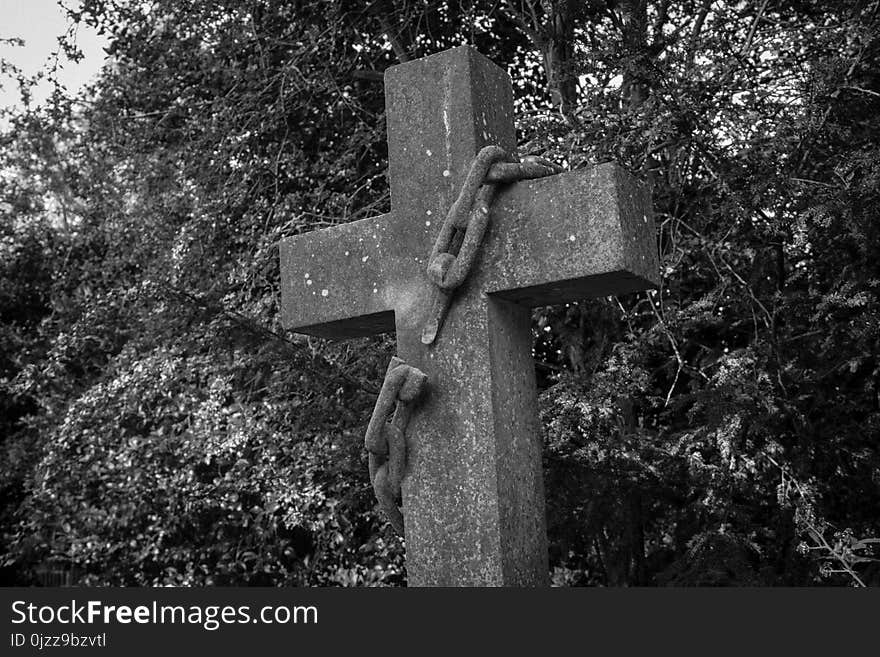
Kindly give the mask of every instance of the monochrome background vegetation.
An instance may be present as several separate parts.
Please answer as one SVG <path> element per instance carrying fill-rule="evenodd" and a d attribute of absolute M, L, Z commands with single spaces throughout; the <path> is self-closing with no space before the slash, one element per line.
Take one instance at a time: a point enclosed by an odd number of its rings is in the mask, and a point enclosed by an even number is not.
<path fill-rule="evenodd" d="M 0 560 L 3 584 L 43 583 L 59 573 L 71 583 L 133 585 L 396 585 L 405 583 L 404 545 L 378 516 L 369 483 L 361 439 L 387 362 L 394 351 L 393 336 L 337 344 L 286 333 L 279 325 L 278 242 L 290 236 L 389 210 L 382 71 L 394 64 L 468 42 L 508 70 L 515 84 L 520 154 L 542 154 L 575 169 L 614 159 L 652 185 L 663 280 L 658 291 L 539 309 L 534 314 L 536 364 L 541 397 L 553 582 L 562 585 L 877 585 L 880 569 L 871 555 L 880 534 L 880 306 L 880 4 L 875 0 L 364 0 L 85 0 L 69 20 L 94 27 L 108 38 L 108 61 L 94 85 L 73 97 L 59 87 L 45 104 L 26 103 L 5 115 L 0 142 Z M 3 84 L 18 86 L 28 101 L 29 81 L 5 63 Z M 60 39 L 62 57 L 78 58 L 72 31 Z"/>

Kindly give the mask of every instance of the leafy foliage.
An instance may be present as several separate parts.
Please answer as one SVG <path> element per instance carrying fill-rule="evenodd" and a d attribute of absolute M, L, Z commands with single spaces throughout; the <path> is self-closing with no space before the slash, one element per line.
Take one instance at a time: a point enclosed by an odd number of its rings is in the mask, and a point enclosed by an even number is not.
<path fill-rule="evenodd" d="M 556 584 L 878 584 L 880 576 L 872 551 L 880 534 L 880 395 L 878 391 L 880 139 L 878 2 L 789 0 L 754 3 L 681 0 L 444 2 L 374 1 L 155 0 L 151 3 L 86 0 L 70 17 L 108 35 L 108 62 L 96 83 L 77 99 L 58 90 L 45 105 L 12 112 L 0 140 L 0 388 L 2 557 L 6 582 L 31 583 L 55 568 L 86 584 L 402 584 L 403 546 L 375 513 L 360 441 L 393 338 L 333 344 L 286 334 L 278 325 L 278 241 L 288 236 L 388 210 L 381 71 L 394 63 L 469 41 L 509 70 L 516 86 L 521 152 L 544 153 L 576 169 L 613 158 L 652 183 L 664 280 L 661 290 L 535 311 L 535 349 L 541 394 L 552 567 Z M 60 46 L 76 59 L 75 43 L 66 37 Z"/>

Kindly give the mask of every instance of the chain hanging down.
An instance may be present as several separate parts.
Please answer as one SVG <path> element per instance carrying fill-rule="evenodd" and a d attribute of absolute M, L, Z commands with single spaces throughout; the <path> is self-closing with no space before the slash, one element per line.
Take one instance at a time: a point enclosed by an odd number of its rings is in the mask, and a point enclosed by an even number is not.
<path fill-rule="evenodd" d="M 489 209 L 498 185 L 526 179 L 541 178 L 559 173 L 562 169 L 554 163 L 536 156 L 529 156 L 518 162 L 497 145 L 489 145 L 480 150 L 473 162 L 456 200 L 450 208 L 438 235 L 429 258 L 427 274 L 436 287 L 430 312 L 421 336 L 422 344 L 430 344 L 434 342 L 441 328 L 452 299 L 453 292 L 464 282 L 472 267 L 489 222 Z"/>
<path fill-rule="evenodd" d="M 401 485 L 404 473 L 406 458 L 405 431 L 412 411 L 412 405 L 426 388 L 427 376 L 417 368 L 407 365 L 401 358 L 393 357 L 390 363 L 366 432 L 365 446 L 369 454 L 369 475 L 379 505 L 398 535 L 404 534 L 403 516 L 398 504 L 401 498 Z M 389 423 L 387 419 L 393 408 L 393 417 Z"/>

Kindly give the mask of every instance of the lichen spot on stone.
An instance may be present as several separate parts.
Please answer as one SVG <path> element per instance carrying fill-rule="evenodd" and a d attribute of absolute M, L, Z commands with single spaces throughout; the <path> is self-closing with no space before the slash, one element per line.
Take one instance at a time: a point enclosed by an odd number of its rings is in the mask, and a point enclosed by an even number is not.
<path fill-rule="evenodd" d="M 327 289 L 322 289 L 321 294 L 322 297 L 327 297 L 329 294 L 329 290 Z"/>

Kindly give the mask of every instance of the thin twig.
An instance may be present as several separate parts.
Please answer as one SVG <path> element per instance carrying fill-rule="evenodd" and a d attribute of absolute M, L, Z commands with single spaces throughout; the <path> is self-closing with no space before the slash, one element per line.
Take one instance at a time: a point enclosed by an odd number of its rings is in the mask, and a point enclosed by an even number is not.
<path fill-rule="evenodd" d="M 751 25 L 745 42 L 740 52 L 740 57 L 746 57 L 751 48 L 755 32 L 759 23 L 762 18 L 768 4 L 770 0 L 764 0 L 754 20 Z"/>
<path fill-rule="evenodd" d="M 855 91 L 877 97 L 880 97 L 880 93 L 867 89 L 861 87 L 853 86 L 842 86 L 839 88 L 848 90 Z"/>

